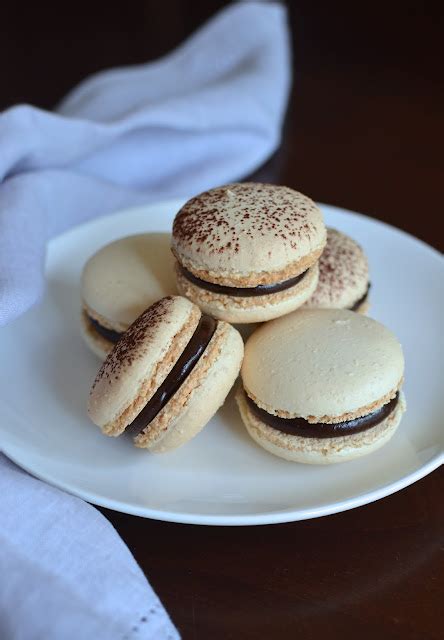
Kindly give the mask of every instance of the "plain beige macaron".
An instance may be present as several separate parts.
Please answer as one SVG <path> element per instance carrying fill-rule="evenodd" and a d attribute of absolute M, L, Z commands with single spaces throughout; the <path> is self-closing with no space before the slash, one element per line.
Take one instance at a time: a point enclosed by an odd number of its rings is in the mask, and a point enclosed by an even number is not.
<path fill-rule="evenodd" d="M 112 350 L 100 369 L 90 392 L 88 411 L 90 418 L 107 436 L 119 436 L 126 431 L 132 436 L 136 446 L 155 452 L 163 452 L 176 448 L 191 439 L 204 427 L 224 401 L 239 372 L 243 356 L 243 342 L 241 336 L 231 325 L 202 314 L 198 307 L 185 298 L 178 296 L 170 296 L 162 299 L 151 306 L 132 324 Z"/>
<path fill-rule="evenodd" d="M 179 291 L 215 317 L 234 323 L 262 322 L 289 313 L 302 305 L 314 292 L 318 279 L 318 261 L 326 242 L 326 232 L 321 211 L 310 198 L 285 186 L 254 183 L 236 183 L 212 189 L 189 200 L 177 214 L 173 224 L 172 249 L 176 259 L 176 278 Z"/>
<path fill-rule="evenodd" d="M 147 307 L 164 296 L 177 293 L 173 267 L 174 261 L 170 249 L 170 233 L 146 233 L 121 238 L 103 247 L 88 260 L 83 269 L 81 280 L 82 314 L 82 334 L 87 344 L 93 352 L 103 360 L 126 329 Z"/>
<path fill-rule="evenodd" d="M 254 440 L 269 452 L 288 460 L 305 463 L 322 464 L 346 461 L 372 452 L 384 445 L 394 434 L 405 408 L 405 401 L 401 389 L 404 371 L 404 360 L 401 346 L 396 338 L 386 327 L 372 319 L 348 310 L 303 309 L 261 326 L 247 341 L 241 373 L 243 387 L 237 392 L 237 400 L 245 426 Z"/>
<path fill-rule="evenodd" d="M 349 236 L 335 229 L 327 228 L 327 243 L 319 260 L 319 277 L 316 289 L 304 306 L 311 308 L 339 308 L 348 309 L 362 313 L 366 313 L 369 308 L 369 270 L 367 258 L 361 246 Z"/>

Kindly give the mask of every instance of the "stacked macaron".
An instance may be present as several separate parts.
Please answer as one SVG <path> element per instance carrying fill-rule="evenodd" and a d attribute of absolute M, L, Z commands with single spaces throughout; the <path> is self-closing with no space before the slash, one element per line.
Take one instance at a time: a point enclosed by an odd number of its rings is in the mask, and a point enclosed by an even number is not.
<path fill-rule="evenodd" d="M 241 183 L 215 188 L 190 199 L 175 216 L 172 234 L 144 234 L 121 239 L 101 249 L 87 263 L 82 276 L 83 336 L 94 352 L 105 359 L 91 390 L 88 413 L 106 436 L 131 435 L 135 445 L 158 453 L 179 447 L 198 433 L 222 404 L 241 370 L 242 383 L 236 396 L 242 420 L 254 441 L 271 453 L 291 461 L 320 464 L 345 461 L 375 451 L 392 437 L 406 408 L 402 388 L 404 364 L 401 346 L 388 329 L 364 315 L 368 308 L 369 275 L 367 259 L 361 247 L 353 239 L 334 229 L 326 230 L 320 209 L 307 196 L 286 187 L 266 184 Z M 264 323 L 246 340 L 246 347 L 232 322 L 248 328 L 249 323 Z"/>
<path fill-rule="evenodd" d="M 210 190 L 188 201 L 178 213 L 173 224 L 172 249 L 176 259 L 176 277 L 179 291 L 213 316 L 231 322 L 240 323 L 263 322 L 297 309 L 314 293 L 318 280 L 318 261 L 326 242 L 326 233 L 321 211 L 309 198 L 287 187 L 249 183 L 228 185 Z"/>

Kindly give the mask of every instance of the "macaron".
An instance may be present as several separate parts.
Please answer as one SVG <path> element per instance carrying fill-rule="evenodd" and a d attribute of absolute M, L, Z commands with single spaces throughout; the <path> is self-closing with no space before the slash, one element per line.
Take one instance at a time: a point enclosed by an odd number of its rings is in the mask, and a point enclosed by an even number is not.
<path fill-rule="evenodd" d="M 174 261 L 170 249 L 170 233 L 147 233 L 122 238 L 104 246 L 89 259 L 84 267 L 81 280 L 82 314 L 82 334 L 86 343 L 93 352 L 103 360 L 122 334 L 147 307 L 164 296 L 177 293 L 174 276 Z"/>
<path fill-rule="evenodd" d="M 205 312 L 225 321 L 237 323 L 262 322 L 289 313 L 302 305 L 314 292 L 318 279 L 318 261 L 326 242 L 326 232 L 321 211 L 308 197 L 287 187 L 255 183 L 238 183 L 212 189 L 189 200 L 176 215 L 173 226 L 172 249 L 176 259 L 176 279 L 179 292 L 200 306 Z"/>
<path fill-rule="evenodd" d="M 348 309 L 362 313 L 366 313 L 369 308 L 369 271 L 367 258 L 361 246 L 347 235 L 335 229 L 327 228 L 327 242 L 319 261 L 319 277 L 317 286 L 313 294 L 305 304 L 305 307 L 316 308 L 337 308 Z"/>
<path fill-rule="evenodd" d="M 197 306 L 181 296 L 168 296 L 153 304 L 131 325 L 106 358 L 96 377 L 89 396 L 88 413 L 92 421 L 108 436 L 119 436 L 125 432 L 131 435 L 135 446 L 157 453 L 171 450 L 187 442 L 203 428 L 224 401 L 238 374 L 243 356 L 243 342 L 239 333 L 230 325 L 202 313 Z"/>
<path fill-rule="evenodd" d="M 251 437 L 266 450 L 287 460 L 304 463 L 321 464 L 341 462 L 371 453 L 385 444 L 395 433 L 406 407 L 402 390 L 404 363 L 402 348 L 395 336 L 381 324 L 370 318 L 348 310 L 320 309 L 302 309 L 263 325 L 247 340 L 241 373 L 242 385 L 237 394 L 237 400 L 243 421 Z"/>

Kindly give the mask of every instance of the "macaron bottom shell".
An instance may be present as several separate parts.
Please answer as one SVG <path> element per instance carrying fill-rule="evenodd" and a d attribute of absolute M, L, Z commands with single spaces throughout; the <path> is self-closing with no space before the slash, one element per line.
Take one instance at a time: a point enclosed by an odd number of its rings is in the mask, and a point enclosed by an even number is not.
<path fill-rule="evenodd" d="M 335 308 L 349 310 L 353 311 L 362 315 L 367 315 L 371 307 L 369 294 L 367 294 L 361 302 L 356 303 L 356 305 L 351 308 L 348 307 L 320 306 L 313 305 L 310 299 L 305 303 L 304 302 L 303 308 L 308 308 L 312 309 L 321 308 L 326 309 L 330 308 L 334 309 Z"/>
<path fill-rule="evenodd" d="M 351 309 L 347 308 L 343 308 L 346 310 L 351 310 L 361 315 L 367 315 L 369 311 L 371 306 L 369 296 L 368 294 L 361 303 Z M 311 304 L 310 305 L 310 299 L 304 304 L 303 308 L 308 308 L 312 309 L 319 308 L 342 308 L 340 307 L 317 307 Z"/>
<path fill-rule="evenodd" d="M 371 453 L 386 444 L 394 434 L 406 409 L 406 404 L 403 392 L 399 392 L 399 398 L 396 408 L 387 418 L 377 425 L 365 431 L 345 436 L 326 438 L 310 438 L 286 434 L 264 423 L 249 409 L 242 386 L 236 394 L 236 398 L 242 419 L 249 434 L 256 443 L 272 454 L 290 461 L 308 464 L 329 464 L 348 461 Z"/>
<path fill-rule="evenodd" d="M 216 330 L 207 348 L 192 371 L 179 389 L 158 414 L 142 432 L 134 438 L 134 444 L 140 448 L 145 448 L 154 453 L 163 453 L 181 446 L 199 433 L 224 402 L 238 375 L 243 357 L 243 342 L 239 333 L 232 326 L 220 321 Z"/>
<path fill-rule="evenodd" d="M 363 315 L 367 315 L 370 309 L 370 303 L 369 296 L 367 296 L 363 302 L 355 309 L 355 312 L 360 314 Z"/>
<path fill-rule="evenodd" d="M 242 324 L 247 323 L 264 322 L 292 312 L 302 306 L 310 297 L 316 288 L 319 274 L 317 263 L 310 267 L 302 280 L 294 286 L 290 288 L 277 293 L 248 297 L 239 297 L 220 294 L 206 290 L 189 281 L 181 272 L 179 266 L 176 264 L 176 282 L 179 292 L 196 304 L 205 312 L 218 319 L 228 322 Z"/>
<path fill-rule="evenodd" d="M 115 344 L 105 338 L 97 332 L 90 321 L 88 314 L 84 307 L 81 312 L 81 334 L 87 346 L 93 354 L 103 361 L 114 346 Z"/>

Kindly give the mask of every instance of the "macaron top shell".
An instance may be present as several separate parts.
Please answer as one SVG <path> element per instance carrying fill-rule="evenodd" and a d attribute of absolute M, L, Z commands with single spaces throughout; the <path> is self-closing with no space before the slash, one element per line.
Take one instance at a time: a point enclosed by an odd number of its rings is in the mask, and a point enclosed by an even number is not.
<path fill-rule="evenodd" d="M 201 314 L 198 308 L 184 297 L 170 296 L 162 299 L 147 309 L 130 327 L 104 362 L 98 373 L 90 394 L 88 412 L 93 422 L 103 427 L 115 420 L 125 413 L 126 419 L 122 429 L 136 417 L 140 408 L 132 405 L 142 392 L 145 404 L 168 374 L 198 325 Z M 148 396 L 146 385 L 151 382 L 148 387 Z"/>
<path fill-rule="evenodd" d="M 376 403 L 378 407 L 393 397 L 403 378 L 404 360 L 401 346 L 393 333 L 375 320 L 347 310 L 319 309 L 302 309 L 267 323 L 258 329 L 247 341 L 241 373 L 245 390 L 258 405 L 270 413 L 290 418 L 301 417 L 313 422 L 340 421 L 335 418 L 344 416 L 348 419 L 369 413 L 369 407 Z"/>
<path fill-rule="evenodd" d="M 184 205 L 174 220 L 172 244 L 173 251 L 181 264 L 195 275 L 211 282 L 236 286 L 236 280 L 247 279 L 247 286 L 273 282 L 297 275 L 306 269 L 318 258 L 317 254 L 308 265 L 304 263 L 304 258 L 316 252 L 320 253 L 325 243 L 326 233 L 321 211 L 311 199 L 287 187 L 255 183 L 236 183 L 213 189 L 194 197 Z"/>
<path fill-rule="evenodd" d="M 119 239 L 103 247 L 89 259 L 84 268 L 81 282 L 82 298 L 87 307 L 100 317 L 104 318 L 113 327 L 125 329 L 150 305 L 164 296 L 176 293 L 173 265 L 174 261 L 170 248 L 170 233 L 148 233 L 135 235 Z"/>
<path fill-rule="evenodd" d="M 306 304 L 307 307 L 326 308 L 350 308 L 365 295 L 368 287 L 369 273 L 367 259 L 361 247 L 350 237 L 332 228 L 327 228 L 327 243 L 319 260 L 319 278 L 317 288 Z"/>

